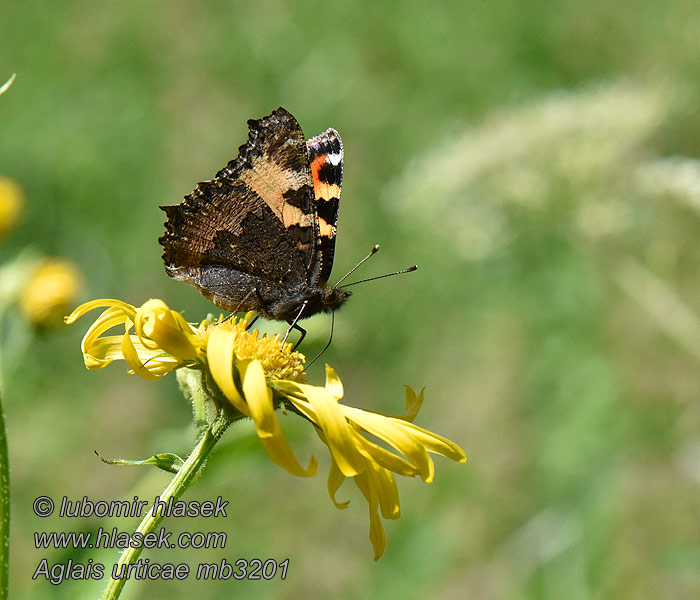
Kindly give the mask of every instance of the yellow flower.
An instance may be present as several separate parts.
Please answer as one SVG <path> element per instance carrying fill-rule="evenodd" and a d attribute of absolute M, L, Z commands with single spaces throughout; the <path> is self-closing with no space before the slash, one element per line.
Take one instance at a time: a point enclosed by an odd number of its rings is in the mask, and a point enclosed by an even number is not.
<path fill-rule="evenodd" d="M 412 424 L 423 402 L 423 391 L 418 396 L 411 387 L 406 386 L 406 413 L 400 417 L 392 417 L 344 405 L 338 402 L 343 395 L 342 383 L 332 368 L 326 364 L 326 388 L 285 381 L 272 381 L 271 385 L 282 393 L 298 412 L 315 425 L 318 435 L 329 448 L 332 460 L 328 480 L 328 492 L 337 508 L 342 509 L 349 503 L 336 501 L 336 493 L 346 478 L 352 478 L 368 502 L 370 515 L 370 539 L 374 549 L 375 560 L 381 556 L 386 546 L 385 536 L 379 513 L 386 519 L 400 519 L 399 497 L 394 475 L 419 476 L 427 483 L 433 482 L 434 464 L 428 452 L 439 454 L 459 462 L 466 462 L 466 456 L 459 446 L 447 439 Z M 367 434 L 375 437 L 393 447 L 401 456 L 369 440 Z"/>
<path fill-rule="evenodd" d="M 58 324 L 70 305 L 74 302 L 82 284 L 82 277 L 76 266 L 70 261 L 58 258 L 48 258 L 39 263 L 24 285 L 20 293 L 20 307 L 22 312 L 29 321 L 35 325 L 42 326 Z"/>
<path fill-rule="evenodd" d="M 85 303 L 76 308 L 64 321 L 71 324 L 88 312 L 97 308 L 106 308 L 85 334 L 81 346 L 86 367 L 90 369 L 103 368 L 115 360 L 125 360 L 132 372 L 150 380 L 157 379 L 178 368 L 185 366 L 208 366 L 208 356 L 213 356 L 214 362 L 228 349 L 240 359 L 259 359 L 270 376 L 303 381 L 303 355 L 291 351 L 291 344 L 280 347 L 279 336 L 259 336 L 258 330 L 246 331 L 253 313 L 242 319 L 232 319 L 216 322 L 204 321 L 197 325 L 188 323 L 181 314 L 170 309 L 162 300 L 152 299 L 137 308 L 120 300 L 101 299 Z M 105 335 L 110 329 L 124 325 L 124 333 L 119 335 Z M 232 371 L 231 359 L 227 370 Z"/>
<path fill-rule="evenodd" d="M 78 307 L 65 321 L 71 323 L 90 310 L 100 307 L 106 308 L 83 337 L 82 348 L 86 366 L 91 369 L 101 368 L 115 360 L 124 359 L 134 373 L 148 379 L 157 379 L 177 368 L 189 366 L 206 369 L 218 389 L 213 392 L 239 414 L 252 419 L 264 448 L 272 460 L 293 475 L 311 477 L 317 472 L 317 459 L 312 455 L 305 469 L 297 460 L 274 413 L 282 405 L 311 422 L 332 456 L 327 489 L 337 508 L 345 508 L 348 503 L 336 501 L 336 493 L 346 478 L 352 478 L 368 502 L 370 513 L 370 537 L 376 560 L 384 552 L 386 540 L 379 514 L 388 519 L 400 518 L 399 498 L 394 475 L 419 476 L 426 482 L 433 482 L 434 465 L 429 453 L 436 453 L 460 462 L 467 460 L 464 453 L 455 443 L 412 424 L 423 401 L 423 392 L 417 395 L 410 387 L 406 387 L 406 413 L 399 417 L 387 416 L 340 404 L 344 387 L 333 369 L 326 366 L 326 385 L 322 387 L 306 384 L 303 369 L 304 356 L 291 350 L 291 344 L 280 345 L 279 336 L 270 337 L 247 331 L 252 313 L 242 319 L 190 324 L 159 300 L 151 300 L 138 308 L 117 300 L 97 300 Z M 103 335 L 114 326 L 125 326 L 121 335 Z M 370 440 L 369 434 L 395 450 L 391 451 Z"/>
<path fill-rule="evenodd" d="M 0 177 L 0 237 L 4 237 L 7 233 L 13 229 L 16 224 L 23 209 L 24 201 L 24 193 L 19 183 L 7 177 Z"/>

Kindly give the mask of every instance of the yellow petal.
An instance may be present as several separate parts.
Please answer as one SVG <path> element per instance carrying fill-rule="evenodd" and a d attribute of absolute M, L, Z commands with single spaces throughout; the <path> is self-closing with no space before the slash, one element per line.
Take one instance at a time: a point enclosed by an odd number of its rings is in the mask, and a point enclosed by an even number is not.
<path fill-rule="evenodd" d="M 404 415 L 396 416 L 409 422 L 413 422 L 419 412 L 423 402 L 424 396 L 424 387 L 417 396 L 415 392 L 410 386 L 406 385 L 405 387 L 406 395 L 406 406 Z"/>
<path fill-rule="evenodd" d="M 418 441 L 409 428 L 415 426 L 402 420 L 364 411 L 350 407 L 344 407 L 346 415 L 355 423 L 365 430 L 386 442 L 404 455 L 410 463 L 414 465 L 418 470 L 422 479 L 427 482 L 432 481 L 434 466 L 423 445 Z"/>
<path fill-rule="evenodd" d="M 165 373 L 157 371 L 152 371 L 147 367 L 145 363 L 141 361 L 131 338 L 127 331 L 122 338 L 121 349 L 124 358 L 127 363 L 136 374 L 148 380 L 156 380 L 162 377 Z"/>
<path fill-rule="evenodd" d="M 272 436 L 279 427 L 275 415 L 272 399 L 272 391 L 267 385 L 263 368 L 259 360 L 248 359 L 239 361 L 238 368 L 240 374 L 245 399 L 250 411 L 250 415 L 255 423 L 260 438 Z"/>
<path fill-rule="evenodd" d="M 379 465 L 397 474 L 408 477 L 412 477 L 419 474 L 418 469 L 403 458 L 376 444 L 367 439 L 360 432 L 356 431 L 354 433 L 357 447 L 366 459 L 374 461 Z"/>
<path fill-rule="evenodd" d="M 369 463 L 367 471 L 370 483 L 375 491 L 377 496 L 383 517 L 387 519 L 399 519 L 401 515 L 398 491 L 395 479 L 391 472 L 375 464 Z"/>
<path fill-rule="evenodd" d="M 87 365 L 88 356 L 94 354 L 94 347 L 101 337 L 103 333 L 116 326 L 125 324 L 128 319 L 120 309 L 114 308 L 110 308 L 102 313 L 94 323 L 90 326 L 85 334 L 81 343 L 81 348 L 86 362 L 86 366 L 91 367 Z"/>
<path fill-rule="evenodd" d="M 291 474 L 300 477 L 312 477 L 316 474 L 318 467 L 317 459 L 312 454 L 305 470 L 297 460 L 291 448 L 280 430 L 279 435 L 265 438 L 260 438 L 264 448 L 271 460 Z"/>
<path fill-rule="evenodd" d="M 135 315 L 135 308 L 131 305 L 119 300 L 113 299 L 99 299 L 97 300 L 89 301 L 79 306 L 68 316 L 64 320 L 66 324 L 71 324 L 88 312 L 99 307 L 106 307 L 118 309 L 121 309 L 124 314 L 132 319 Z"/>
<path fill-rule="evenodd" d="M 203 343 L 195 331 L 179 313 L 169 309 L 165 303 L 160 300 L 150 300 L 138 309 L 135 321 L 135 329 L 145 346 L 159 347 L 165 351 L 184 360 L 194 360 L 197 356 L 197 350 Z M 152 344 L 142 338 L 146 336 L 152 340 Z"/>
<path fill-rule="evenodd" d="M 121 350 L 121 342 L 123 336 L 119 335 L 101 337 L 93 341 L 89 346 L 89 350 L 83 352 L 85 364 L 88 369 L 98 369 L 106 366 L 115 360 L 124 359 Z"/>
<path fill-rule="evenodd" d="M 111 328 L 116 326 L 125 324 L 128 319 L 121 310 L 112 308 L 104 311 L 100 315 L 87 330 L 82 343 L 83 348 L 88 347 L 92 341 Z"/>
<path fill-rule="evenodd" d="M 329 449 L 341 472 L 347 477 L 352 477 L 364 470 L 364 462 L 355 445 L 352 433 L 343 412 L 343 408 L 331 394 L 325 388 L 297 383 L 289 387 L 295 387 L 308 402 L 289 396 L 290 401 L 298 408 L 323 431 Z"/>
<path fill-rule="evenodd" d="M 222 327 L 215 327 L 207 339 L 207 357 L 210 371 L 214 380 L 226 397 L 241 414 L 251 416 L 248 408 L 237 388 L 233 376 L 233 351 L 236 332 Z"/>
<path fill-rule="evenodd" d="M 124 360 L 122 349 L 123 335 L 101 336 L 91 344 L 89 353 L 84 354 L 85 365 L 89 369 L 98 369 L 106 366 L 115 360 Z M 140 361 L 146 364 L 151 372 L 166 374 L 182 364 L 178 359 L 162 352 L 144 347 L 136 337 L 132 335 L 131 340 Z"/>
<path fill-rule="evenodd" d="M 329 392 L 331 396 L 338 400 L 342 398 L 344 392 L 342 383 L 333 368 L 326 364 L 326 382 L 325 386 L 327 391 Z"/>
<path fill-rule="evenodd" d="M 370 522 L 370 540 L 372 544 L 374 552 L 374 560 L 378 560 L 384 552 L 386 547 L 386 535 L 378 513 L 378 500 L 375 492 L 370 483 L 368 473 L 363 473 L 354 478 L 354 481 L 364 496 L 368 503 Z"/>
<path fill-rule="evenodd" d="M 423 446 L 430 452 L 441 455 L 461 463 L 466 461 L 466 455 L 460 447 L 449 439 L 417 426 L 412 423 L 404 423 L 404 427 L 411 431 L 411 435 Z"/>
<path fill-rule="evenodd" d="M 330 466 L 327 484 L 329 496 L 337 509 L 345 509 L 349 504 L 349 500 L 342 502 L 336 501 L 336 496 L 337 492 L 345 480 L 346 479 L 331 456 L 331 466 Z"/>
<path fill-rule="evenodd" d="M 274 412 L 274 407 L 272 401 L 272 392 L 267 385 L 262 365 L 259 360 L 240 361 L 239 369 L 244 395 L 262 443 L 269 457 L 278 465 L 294 475 L 308 477 L 315 475 L 317 468 L 317 461 L 313 455 L 310 459 L 309 464 L 305 470 L 297 460 L 282 431 Z"/>

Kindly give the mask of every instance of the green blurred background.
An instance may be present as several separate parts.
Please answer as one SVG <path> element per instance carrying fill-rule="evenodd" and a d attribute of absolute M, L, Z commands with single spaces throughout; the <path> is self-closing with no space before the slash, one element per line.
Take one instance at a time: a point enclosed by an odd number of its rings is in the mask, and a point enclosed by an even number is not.
<path fill-rule="evenodd" d="M 360 273 L 367 277 L 419 263 L 418 272 L 354 288 L 353 300 L 337 315 L 334 343 L 323 358 L 341 375 L 348 403 L 395 414 L 403 407 L 403 384 L 426 388 L 426 401 L 416 423 L 457 441 L 470 457 L 465 466 L 438 457 L 435 484 L 399 480 L 403 519 L 386 523 L 389 548 L 378 563 L 372 562 L 366 504 L 347 484 L 340 492 L 352 502 L 342 513 L 332 506 L 325 489 L 326 452 L 301 420 L 288 416 L 281 421 L 303 463 L 312 452 L 322 460 L 319 477 L 298 480 L 269 462 L 248 424 L 230 430 L 187 499 L 228 498 L 229 518 L 164 522 L 169 530 L 227 531 L 226 550 L 146 551 L 151 561 L 195 564 L 224 558 L 291 558 L 286 582 L 130 582 L 123 598 L 538 598 L 700 598 L 700 165 L 700 12 L 695 1 L 578 1 L 308 2 L 123 1 L 118 3 L 66 0 L 54 3 L 2 2 L 0 22 L 0 81 L 17 72 L 16 84 L 0 99 L 0 173 L 19 181 L 26 193 L 25 213 L 17 229 L 0 246 L 4 264 L 28 249 L 72 259 L 85 275 L 81 300 L 114 297 L 136 304 L 160 297 L 195 322 L 214 308 L 193 289 L 164 275 L 157 239 L 164 229 L 159 205 L 174 204 L 231 159 L 246 136 L 246 122 L 283 105 L 297 117 L 308 138 L 332 125 L 341 133 L 345 148 L 345 173 L 334 279 L 351 267 L 377 242 L 383 249 Z M 169 478 L 154 469 L 105 466 L 94 456 L 144 458 L 159 451 L 185 454 L 191 445 L 190 412 L 172 376 L 154 384 L 127 374 L 122 363 L 94 373 L 85 371 L 78 346 L 90 317 L 71 327 L 33 332 L 11 308 L 3 319 L 2 366 L 13 483 L 11 598 L 96 598 L 104 582 L 50 584 L 31 578 L 40 559 L 114 562 L 118 552 L 35 550 L 34 530 L 96 530 L 105 520 L 40 519 L 31 512 L 35 496 L 104 499 L 154 498 Z M 328 338 L 329 318 L 315 317 L 302 350 L 312 357 Z M 311 382 L 322 383 L 322 363 L 311 367 Z M 108 525 L 129 531 L 136 521 L 122 519 Z"/>

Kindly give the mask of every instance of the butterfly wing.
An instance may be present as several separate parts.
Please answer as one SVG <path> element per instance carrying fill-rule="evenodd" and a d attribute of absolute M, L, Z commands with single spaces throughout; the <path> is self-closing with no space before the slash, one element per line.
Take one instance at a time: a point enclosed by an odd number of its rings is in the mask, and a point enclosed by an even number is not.
<path fill-rule="evenodd" d="M 331 273 L 334 255 L 337 222 L 343 170 L 343 146 L 338 132 L 330 127 L 328 130 L 310 139 L 306 142 L 313 186 L 316 209 L 318 228 L 320 261 L 320 270 L 318 276 L 318 285 L 325 285 Z"/>
<path fill-rule="evenodd" d="M 262 119 L 249 121 L 249 139 L 239 150 L 239 156 L 218 172 L 215 179 L 201 183 L 180 205 L 161 207 L 167 213 L 166 232 L 159 240 L 164 249 L 163 258 L 167 273 L 172 277 L 192 283 L 218 306 L 227 310 L 259 310 L 264 316 L 279 318 L 267 310 L 267 306 L 286 293 L 307 285 L 318 269 L 319 234 L 315 213 L 313 185 L 304 135 L 295 118 L 282 107 Z"/>

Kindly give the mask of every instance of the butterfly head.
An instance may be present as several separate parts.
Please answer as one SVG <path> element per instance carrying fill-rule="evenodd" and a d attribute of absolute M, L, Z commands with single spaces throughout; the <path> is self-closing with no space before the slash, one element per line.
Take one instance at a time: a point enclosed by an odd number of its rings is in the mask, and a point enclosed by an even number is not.
<path fill-rule="evenodd" d="M 340 308 L 347 300 L 351 296 L 351 291 L 336 287 L 328 287 L 326 288 L 322 288 L 320 292 L 320 301 L 323 312 L 333 312 Z"/>

